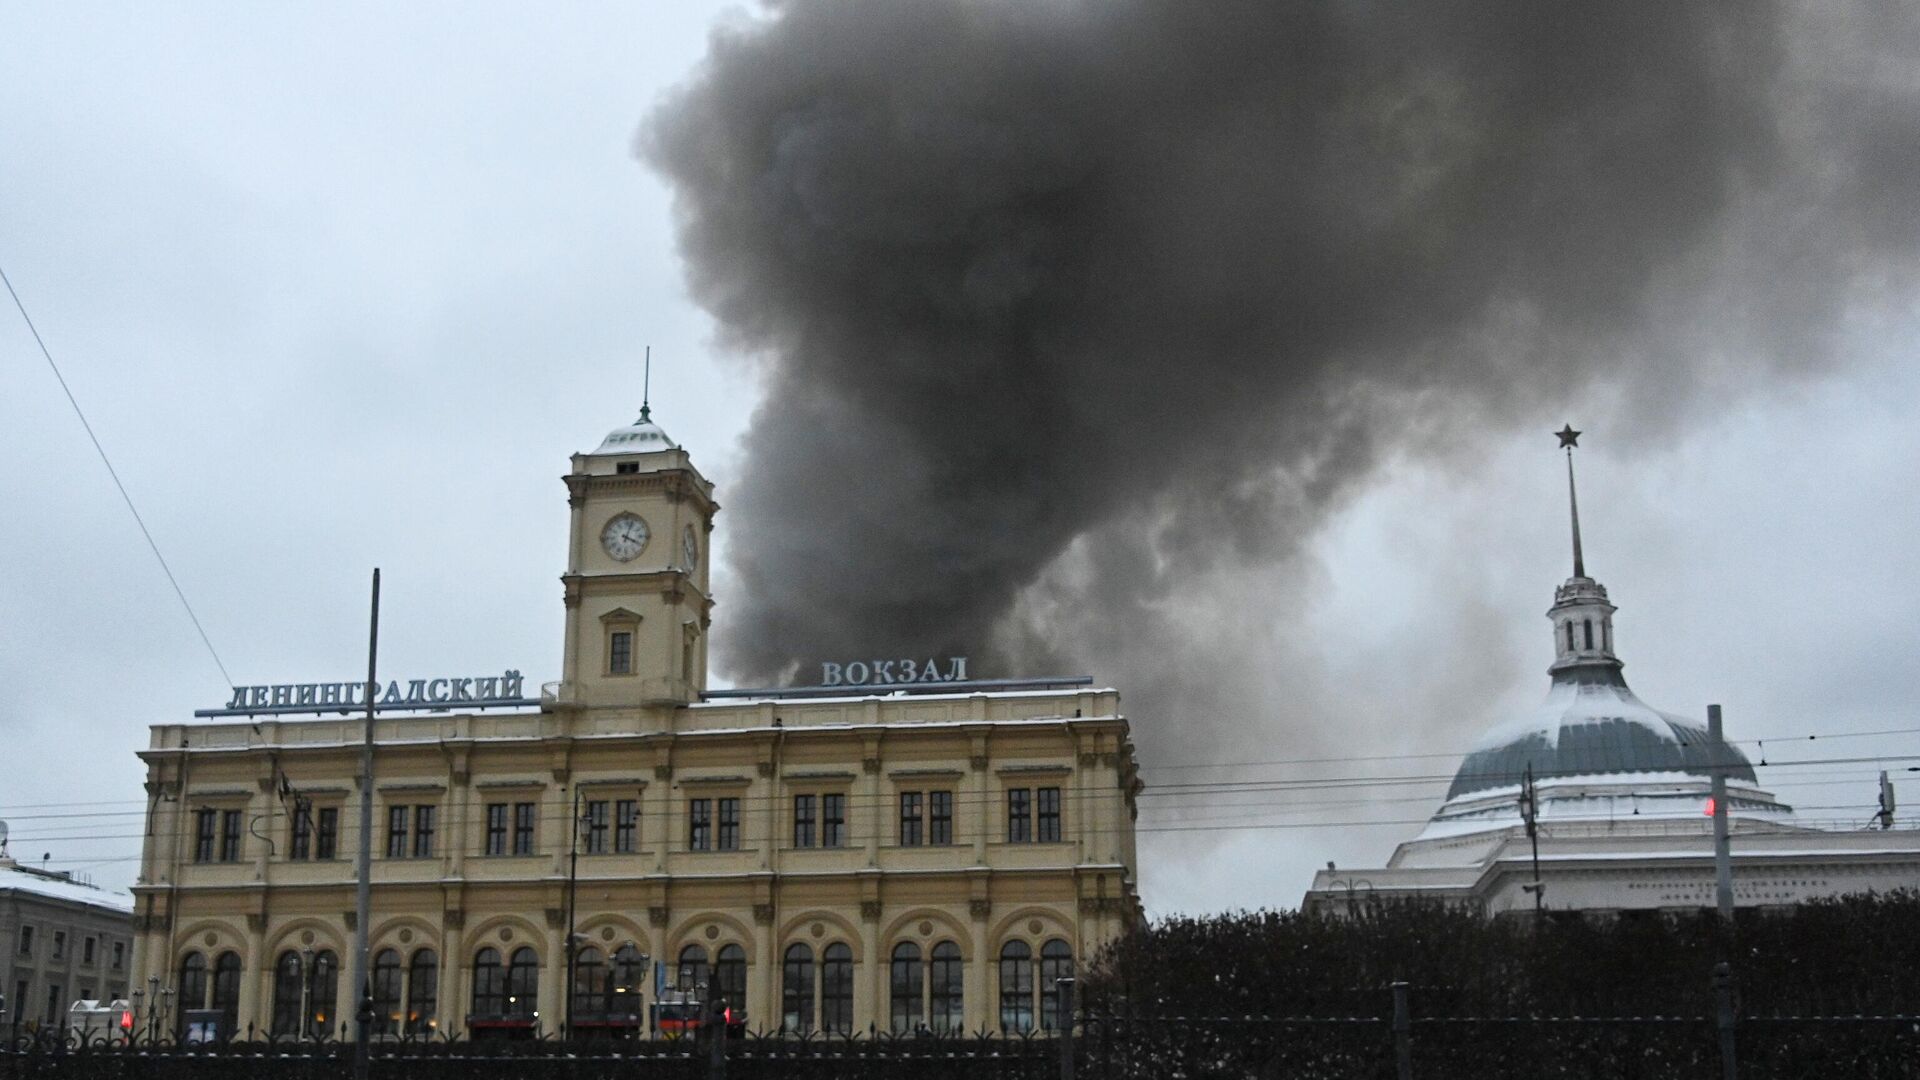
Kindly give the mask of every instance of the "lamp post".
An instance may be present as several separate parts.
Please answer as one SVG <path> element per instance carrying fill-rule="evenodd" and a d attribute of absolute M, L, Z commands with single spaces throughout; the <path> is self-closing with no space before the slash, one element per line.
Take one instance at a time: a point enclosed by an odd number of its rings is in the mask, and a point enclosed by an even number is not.
<path fill-rule="evenodd" d="M 300 1016 L 296 1027 L 297 1039 L 305 1040 L 310 1035 L 311 997 L 314 976 L 313 969 L 315 950 L 309 947 L 302 950 Z"/>

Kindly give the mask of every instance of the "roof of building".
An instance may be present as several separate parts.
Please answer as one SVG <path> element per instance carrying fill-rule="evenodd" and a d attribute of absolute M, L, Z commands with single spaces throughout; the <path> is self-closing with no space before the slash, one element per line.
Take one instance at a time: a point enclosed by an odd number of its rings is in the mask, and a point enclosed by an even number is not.
<path fill-rule="evenodd" d="M 592 453 L 598 455 L 648 453 L 677 449 L 678 445 L 651 419 L 649 406 L 643 404 L 639 417 L 630 425 L 617 428 L 610 432 Z"/>
<path fill-rule="evenodd" d="M 70 874 L 36 869 L 19 865 L 10 858 L 0 856 L 0 892 L 12 891 L 57 901 L 82 904 L 127 914 L 133 911 L 133 899 L 129 893 L 103 888 L 73 879 Z"/>
<path fill-rule="evenodd" d="M 1546 699 L 1532 712 L 1491 729 L 1464 759 L 1447 794 L 1448 800 L 1482 791 L 1519 785 L 1530 767 L 1536 782 L 1617 774 L 1686 774 L 1710 779 L 1712 759 L 1704 725 L 1653 709 L 1638 698 L 1615 666 L 1572 666 L 1555 672 Z M 1728 779 L 1756 782 L 1751 765 L 1736 748 L 1727 746 Z"/>

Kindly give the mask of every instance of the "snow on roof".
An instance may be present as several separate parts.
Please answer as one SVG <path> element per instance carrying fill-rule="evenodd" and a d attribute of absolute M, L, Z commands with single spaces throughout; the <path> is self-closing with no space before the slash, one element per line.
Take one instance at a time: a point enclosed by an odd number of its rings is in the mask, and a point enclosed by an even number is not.
<path fill-rule="evenodd" d="M 75 881 L 63 874 L 55 874 L 18 866 L 9 860 L 0 864 L 0 892 L 12 891 L 64 902 L 88 905 L 130 915 L 133 910 L 133 899 L 130 894 Z"/>

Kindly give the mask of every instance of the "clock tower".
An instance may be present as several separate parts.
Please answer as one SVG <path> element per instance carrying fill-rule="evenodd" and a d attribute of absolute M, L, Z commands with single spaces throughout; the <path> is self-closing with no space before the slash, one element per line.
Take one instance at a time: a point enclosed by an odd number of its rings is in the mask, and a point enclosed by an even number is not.
<path fill-rule="evenodd" d="M 688 455 L 652 419 L 645 404 L 634 424 L 613 430 L 592 453 L 574 453 L 566 478 L 571 518 L 566 572 L 562 577 L 567 618 L 560 704 L 579 706 L 675 706 L 698 700 L 706 685 L 707 633 L 710 624 L 709 545 L 715 511 L 712 485 L 692 465 Z"/>

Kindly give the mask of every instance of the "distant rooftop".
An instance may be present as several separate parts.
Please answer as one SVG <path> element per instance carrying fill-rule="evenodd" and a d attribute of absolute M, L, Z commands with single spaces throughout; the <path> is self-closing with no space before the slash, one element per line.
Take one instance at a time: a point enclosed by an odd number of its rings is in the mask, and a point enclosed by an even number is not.
<path fill-rule="evenodd" d="M 82 904 L 130 915 L 133 910 L 133 897 L 128 893 L 107 889 L 76 879 L 68 872 L 57 872 L 20 865 L 12 857 L 0 856 L 0 893 L 11 891 L 64 902 Z"/>

